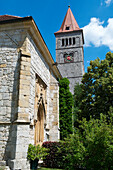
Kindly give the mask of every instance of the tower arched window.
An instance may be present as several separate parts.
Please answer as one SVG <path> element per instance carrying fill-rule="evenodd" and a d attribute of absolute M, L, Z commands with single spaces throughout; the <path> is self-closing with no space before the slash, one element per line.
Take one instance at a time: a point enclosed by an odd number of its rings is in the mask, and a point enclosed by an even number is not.
<path fill-rule="evenodd" d="M 62 39 L 62 46 L 64 46 L 64 39 Z"/>
<path fill-rule="evenodd" d="M 68 44 L 68 39 L 66 37 L 66 47 Z"/>
<path fill-rule="evenodd" d="M 69 38 L 69 45 L 73 44 L 72 43 L 71 38 Z"/>
<path fill-rule="evenodd" d="M 73 37 L 73 45 L 75 45 L 75 37 Z"/>

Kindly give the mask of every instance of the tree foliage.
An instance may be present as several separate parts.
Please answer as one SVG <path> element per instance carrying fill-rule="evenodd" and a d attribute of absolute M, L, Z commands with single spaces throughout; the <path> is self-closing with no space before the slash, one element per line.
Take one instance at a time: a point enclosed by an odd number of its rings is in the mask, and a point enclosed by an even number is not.
<path fill-rule="evenodd" d="M 79 128 L 76 128 L 76 133 L 72 135 L 71 135 L 62 142 L 62 148 L 60 148 L 62 154 L 63 152 L 65 153 L 63 157 L 64 165 L 65 169 L 73 170 L 81 168 L 98 170 L 109 169 L 113 169 L 113 122 L 112 117 L 113 119 L 113 113 L 112 111 L 109 115 L 109 124 L 107 117 L 102 114 L 100 115 L 100 119 L 96 119 L 92 118 L 88 121 L 84 118 L 83 120 L 79 122 Z M 65 144 L 65 149 L 64 147 Z"/>
<path fill-rule="evenodd" d="M 84 74 L 82 81 L 82 86 L 81 84 L 82 91 L 81 100 L 79 101 L 80 103 L 79 107 L 80 111 L 79 118 L 86 117 L 89 121 L 91 114 L 93 118 L 98 118 L 100 117 L 100 113 L 107 114 L 110 108 L 110 106 L 113 106 L 113 53 L 109 52 L 106 54 L 106 58 L 104 60 L 100 60 L 98 57 L 96 60 L 92 61 L 90 61 L 90 65 L 87 70 L 87 73 Z"/>
<path fill-rule="evenodd" d="M 109 52 L 106 56 L 105 60 L 100 61 L 99 57 L 95 60 L 90 62 L 87 73 L 83 77 L 81 86 L 78 83 L 75 87 L 74 100 L 74 120 L 75 130 L 74 134 L 68 136 L 62 143 L 62 148 L 58 149 L 64 154 L 63 158 L 64 164 L 64 168 L 73 170 L 82 168 L 89 169 L 99 170 L 104 169 L 113 169 L 113 53 Z M 65 143 L 65 148 L 63 147 Z"/>
<path fill-rule="evenodd" d="M 74 94 L 73 98 L 74 102 L 73 117 L 73 123 L 74 127 L 77 127 L 78 126 L 78 122 L 77 121 L 80 110 L 80 107 L 82 99 L 82 86 L 80 84 L 76 84 L 74 90 Z"/>
<path fill-rule="evenodd" d="M 73 101 L 73 97 L 70 91 L 69 90 L 69 80 L 66 78 L 64 78 L 60 80 L 59 83 L 59 111 L 60 127 L 60 139 L 62 140 L 70 134 L 72 133 L 72 111 Z"/>

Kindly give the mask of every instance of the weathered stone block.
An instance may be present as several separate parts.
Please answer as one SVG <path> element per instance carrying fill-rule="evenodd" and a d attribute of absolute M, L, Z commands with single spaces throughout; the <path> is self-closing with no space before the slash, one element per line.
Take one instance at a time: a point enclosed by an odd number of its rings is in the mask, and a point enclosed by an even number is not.
<path fill-rule="evenodd" d="M 25 71 L 21 70 L 20 73 L 20 75 L 26 75 L 30 76 L 30 72 L 29 71 Z"/>
<path fill-rule="evenodd" d="M 20 79 L 29 80 L 32 78 L 29 76 L 24 75 L 20 75 Z"/>
<path fill-rule="evenodd" d="M 31 63 L 27 62 L 28 61 L 24 62 L 26 61 L 21 61 L 21 65 L 25 66 L 29 66 L 30 68 Z"/>
<path fill-rule="evenodd" d="M 0 68 L 6 68 L 7 66 L 7 64 L 0 64 Z"/>
<path fill-rule="evenodd" d="M 20 89 L 19 93 L 21 94 L 28 95 L 29 95 L 30 91 L 29 93 L 29 90 Z M 24 86 L 23 85 L 23 87 L 24 87 Z M 26 85 L 26 87 L 27 87 L 27 86 Z"/>
<path fill-rule="evenodd" d="M 23 56 L 21 56 L 21 61 L 25 61 L 26 63 L 27 59 L 27 58 Z"/>
<path fill-rule="evenodd" d="M 6 107 L 0 107 L 0 111 L 2 114 L 3 115 L 7 114 L 6 113 Z"/>
<path fill-rule="evenodd" d="M 28 109 L 29 105 L 29 101 L 21 100 L 19 100 L 18 105 L 19 107 L 23 107 L 26 108 L 27 107 Z"/>
<path fill-rule="evenodd" d="M 0 107 L 3 106 L 3 100 L 0 100 Z"/>
<path fill-rule="evenodd" d="M 28 80 L 20 79 L 20 85 L 30 85 L 30 81 Z"/>

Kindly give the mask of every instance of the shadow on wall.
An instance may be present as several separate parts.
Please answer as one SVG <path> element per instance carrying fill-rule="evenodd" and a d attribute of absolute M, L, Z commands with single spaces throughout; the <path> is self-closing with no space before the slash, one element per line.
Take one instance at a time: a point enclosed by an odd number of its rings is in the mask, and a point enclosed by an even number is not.
<path fill-rule="evenodd" d="M 10 117 L 11 124 L 9 126 L 9 134 L 5 150 L 4 157 L 5 162 L 6 160 L 6 165 L 10 167 L 11 168 L 13 168 L 14 164 L 14 163 L 10 161 L 13 160 L 14 160 L 16 155 L 15 156 L 16 151 L 17 137 L 17 123 L 16 125 L 15 121 L 17 118 L 18 110 L 18 106 L 19 90 L 19 84 L 20 68 L 20 54 L 18 54 L 18 60 L 17 60 L 15 69 L 14 74 L 12 95 L 11 104 L 11 119 Z"/>

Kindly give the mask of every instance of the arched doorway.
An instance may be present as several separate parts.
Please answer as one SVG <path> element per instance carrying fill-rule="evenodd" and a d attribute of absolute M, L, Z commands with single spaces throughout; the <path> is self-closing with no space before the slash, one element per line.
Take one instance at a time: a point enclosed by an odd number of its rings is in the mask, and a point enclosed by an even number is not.
<path fill-rule="evenodd" d="M 35 126 L 35 145 L 41 144 L 40 145 L 43 143 L 44 139 L 44 125 L 45 119 L 44 108 L 43 104 L 40 104 L 38 109 L 37 116 L 37 120 Z"/>
<path fill-rule="evenodd" d="M 36 145 L 40 144 L 40 146 L 43 142 L 45 137 L 44 132 L 45 132 L 46 118 L 47 109 L 46 94 L 46 90 L 47 86 L 46 85 L 38 75 L 36 75 L 35 90 L 35 105 L 34 120 L 35 131 L 34 138 L 34 144 Z"/>

